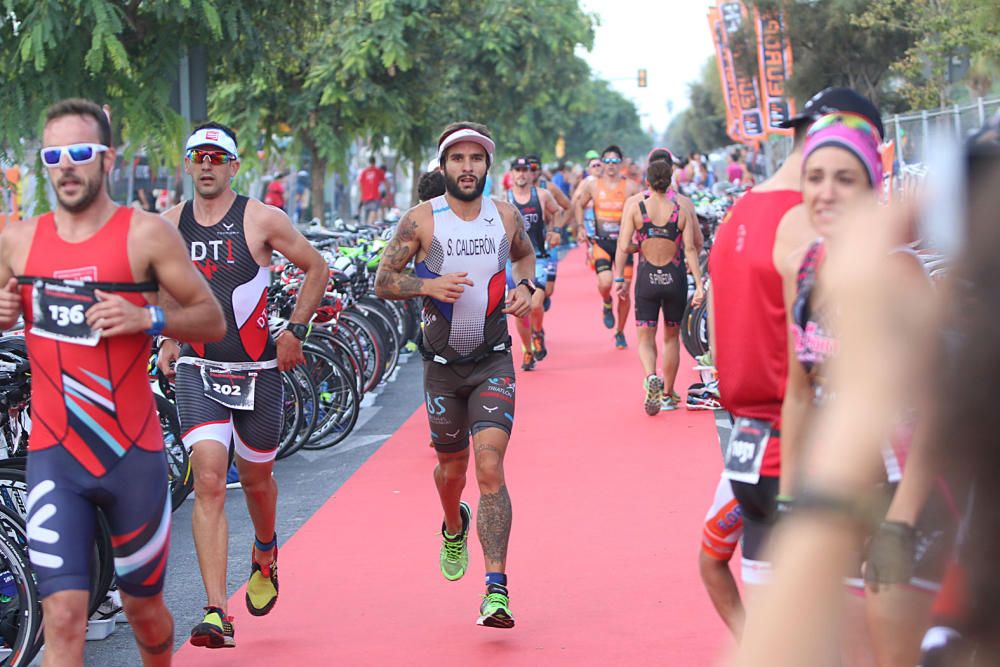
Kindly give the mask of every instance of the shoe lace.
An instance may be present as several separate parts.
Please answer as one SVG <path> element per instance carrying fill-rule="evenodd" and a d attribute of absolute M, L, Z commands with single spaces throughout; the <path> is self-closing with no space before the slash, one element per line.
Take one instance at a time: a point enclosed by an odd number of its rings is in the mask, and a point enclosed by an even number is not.
<path fill-rule="evenodd" d="M 465 540 L 463 535 L 456 538 L 449 538 L 448 536 L 444 536 L 444 549 L 446 557 L 449 561 L 459 561 L 465 550 Z"/>
<path fill-rule="evenodd" d="M 218 616 L 220 619 L 220 624 L 224 624 L 233 622 L 234 616 L 228 616 L 219 608 L 206 606 L 202 608 L 206 611 L 205 619 L 207 620 L 209 616 L 213 614 Z"/>
<path fill-rule="evenodd" d="M 488 593 L 483 596 L 486 606 L 493 606 L 506 607 L 509 603 L 509 597 L 501 593 Z"/>

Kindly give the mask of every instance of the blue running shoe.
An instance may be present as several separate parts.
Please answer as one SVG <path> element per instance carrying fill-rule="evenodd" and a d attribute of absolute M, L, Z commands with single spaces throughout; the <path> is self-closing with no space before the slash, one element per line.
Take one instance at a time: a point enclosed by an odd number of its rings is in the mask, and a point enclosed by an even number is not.
<path fill-rule="evenodd" d="M 615 324 L 615 320 L 613 311 L 612 306 L 609 302 L 603 305 L 603 322 L 605 327 L 609 329 L 613 329 Z"/>

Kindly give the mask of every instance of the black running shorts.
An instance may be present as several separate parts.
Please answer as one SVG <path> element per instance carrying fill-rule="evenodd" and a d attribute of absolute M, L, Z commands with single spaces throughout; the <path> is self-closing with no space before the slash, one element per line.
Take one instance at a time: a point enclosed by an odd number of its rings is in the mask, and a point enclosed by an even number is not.
<path fill-rule="evenodd" d="M 687 291 L 687 274 L 682 266 L 673 262 L 661 267 L 652 265 L 648 262 L 642 262 L 637 270 L 635 280 L 635 318 L 637 327 L 654 327 L 658 325 L 661 309 L 666 326 L 679 326 L 686 307 Z"/>
<path fill-rule="evenodd" d="M 432 361 L 424 361 L 424 379 L 425 401 L 432 441 L 436 450 L 443 453 L 459 452 L 469 446 L 469 436 L 487 428 L 498 428 L 510 434 L 513 425 L 515 406 L 515 379 L 512 357 L 509 352 L 492 354 L 479 362 L 464 364 L 442 364 Z"/>
<path fill-rule="evenodd" d="M 603 272 L 612 270 L 615 260 L 618 240 L 602 237 L 594 237 L 592 240 L 592 248 L 595 272 L 599 274 Z M 623 275 L 626 281 L 631 280 L 633 272 L 633 256 L 629 254 L 624 268 Z"/>

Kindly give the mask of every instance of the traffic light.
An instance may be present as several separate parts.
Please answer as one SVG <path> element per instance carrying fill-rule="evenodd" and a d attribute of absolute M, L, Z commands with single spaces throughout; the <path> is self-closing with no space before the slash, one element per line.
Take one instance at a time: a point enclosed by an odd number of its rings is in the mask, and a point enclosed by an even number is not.
<path fill-rule="evenodd" d="M 640 68 L 638 71 L 638 87 L 643 88 L 647 87 L 647 70 L 644 68 Z"/>

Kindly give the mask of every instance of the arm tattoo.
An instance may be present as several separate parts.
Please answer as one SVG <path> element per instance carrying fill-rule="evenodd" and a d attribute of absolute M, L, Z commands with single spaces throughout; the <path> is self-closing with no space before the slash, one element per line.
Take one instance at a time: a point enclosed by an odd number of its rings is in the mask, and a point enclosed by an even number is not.
<path fill-rule="evenodd" d="M 515 219 L 515 225 L 513 237 L 511 241 L 511 259 L 515 261 L 529 254 L 534 254 L 534 248 L 526 232 L 524 219 L 518 208 L 513 208 Z"/>
<path fill-rule="evenodd" d="M 383 252 L 376 279 L 376 290 L 382 298 L 405 299 L 421 295 L 423 291 L 423 280 L 404 272 L 414 253 L 411 248 L 411 244 L 418 243 L 417 223 L 406 215 L 397 226 L 396 232 Z"/>
<path fill-rule="evenodd" d="M 484 493 L 480 496 L 477 520 L 477 532 L 487 561 L 505 563 L 506 559 L 512 520 L 512 511 L 510 498 L 506 486 L 501 484 L 499 491 L 495 493 Z"/>

